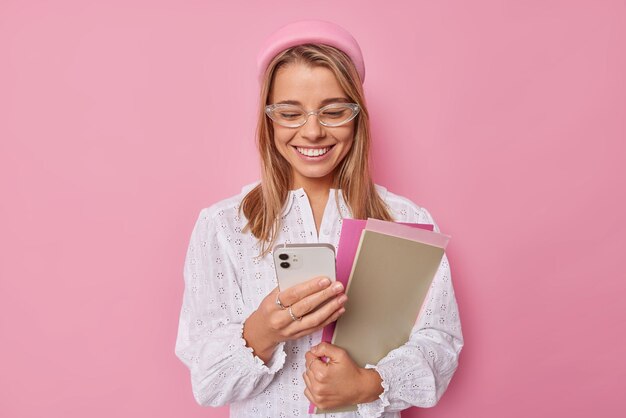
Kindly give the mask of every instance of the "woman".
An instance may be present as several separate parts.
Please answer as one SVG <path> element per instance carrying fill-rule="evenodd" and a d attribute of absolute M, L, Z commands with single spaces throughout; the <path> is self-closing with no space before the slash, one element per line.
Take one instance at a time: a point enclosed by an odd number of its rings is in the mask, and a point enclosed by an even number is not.
<path fill-rule="evenodd" d="M 271 250 L 276 243 L 321 242 L 337 245 L 342 218 L 374 218 L 406 222 L 435 223 L 427 210 L 372 183 L 368 165 L 369 143 L 369 120 L 362 87 L 365 73 L 360 47 L 349 33 L 335 24 L 319 21 L 304 21 L 285 26 L 269 38 L 259 54 L 259 76 L 261 83 L 261 105 L 257 136 L 262 166 L 261 183 L 245 186 L 240 194 L 202 210 L 193 230 L 185 264 L 185 289 L 175 354 L 190 368 L 194 398 L 202 405 L 230 405 L 232 417 L 287 417 L 308 415 L 309 400 L 324 409 L 357 404 L 360 416 L 399 417 L 399 411 L 412 406 L 431 407 L 440 399 L 455 371 L 463 340 L 448 264 L 445 254 L 433 283 L 426 309 L 414 327 L 410 340 L 375 365 L 359 368 L 342 348 L 320 342 L 322 328 L 342 315 L 346 299 L 340 284 L 331 284 L 326 278 L 313 278 L 298 286 L 281 291 L 277 288 Z M 357 417 L 353 411 L 334 416 Z M 315 361 L 325 357 L 329 362 Z"/>

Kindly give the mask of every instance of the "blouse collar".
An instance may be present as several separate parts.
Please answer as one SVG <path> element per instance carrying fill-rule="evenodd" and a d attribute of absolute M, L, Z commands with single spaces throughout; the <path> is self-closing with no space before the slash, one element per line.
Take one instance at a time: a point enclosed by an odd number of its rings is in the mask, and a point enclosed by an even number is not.
<path fill-rule="evenodd" d="M 305 188 L 299 188 L 294 190 L 290 190 L 281 214 L 284 218 L 290 211 L 292 206 L 295 199 L 299 199 L 306 198 L 308 202 L 308 197 L 304 189 Z M 339 189 L 329 188 L 329 199 L 335 199 L 335 191 L 338 191 L 340 201 L 344 200 L 343 199 L 342 191 Z"/>
<path fill-rule="evenodd" d="M 291 209 L 294 200 L 298 197 L 303 197 L 307 195 L 303 188 L 298 188 L 300 189 L 290 190 L 281 214 L 281 216 L 286 216 Z M 339 203 L 344 203 L 344 198 L 341 189 L 335 189 L 331 188 L 329 191 L 329 198 L 334 199 L 335 191 L 338 190 Z M 242 188 L 242 195 L 244 196 L 261 182 L 257 181 L 247 185 Z M 375 184 L 375 187 L 383 200 L 386 200 L 387 194 L 387 190 L 385 187 Z"/>

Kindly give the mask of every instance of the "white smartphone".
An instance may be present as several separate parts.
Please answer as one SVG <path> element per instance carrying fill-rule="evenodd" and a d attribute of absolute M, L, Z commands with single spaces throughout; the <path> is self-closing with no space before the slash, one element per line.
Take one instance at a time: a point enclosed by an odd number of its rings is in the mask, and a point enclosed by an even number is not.
<path fill-rule="evenodd" d="M 326 276 L 332 281 L 336 280 L 335 259 L 335 248 L 330 244 L 317 243 L 319 244 L 281 244 L 275 247 L 273 251 L 273 255 L 278 284 L 281 291 L 308 280 L 317 276 Z"/>

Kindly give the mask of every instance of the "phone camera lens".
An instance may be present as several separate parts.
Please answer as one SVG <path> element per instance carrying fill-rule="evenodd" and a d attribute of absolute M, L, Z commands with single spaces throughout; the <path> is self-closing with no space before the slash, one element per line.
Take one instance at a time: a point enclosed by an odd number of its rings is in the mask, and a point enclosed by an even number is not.
<path fill-rule="evenodd" d="M 282 268 L 288 268 L 290 267 L 290 263 L 286 262 L 281 262 L 280 265 Z"/>
<path fill-rule="evenodd" d="M 279 259 L 283 260 L 287 260 L 289 257 L 289 255 L 285 253 L 282 253 L 279 255 Z"/>

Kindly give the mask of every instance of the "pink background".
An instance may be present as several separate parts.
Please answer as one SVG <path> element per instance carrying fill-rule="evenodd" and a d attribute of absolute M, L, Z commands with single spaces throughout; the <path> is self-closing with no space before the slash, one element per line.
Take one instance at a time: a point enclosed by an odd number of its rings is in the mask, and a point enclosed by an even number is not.
<path fill-rule="evenodd" d="M 262 39 L 282 24 L 300 18 L 326 18 L 347 27 L 361 43 L 367 66 L 366 90 L 373 120 L 375 181 L 429 209 L 444 232 L 452 235 L 449 253 L 466 342 L 459 369 L 441 403 L 432 409 L 412 410 L 403 417 L 623 417 L 626 372 L 623 294 L 626 289 L 624 260 L 626 164 L 626 4 L 622 1 L 408 1 L 404 2 L 322 1 L 43 1 L 3 0 L 0 4 L 0 417 L 225 417 L 228 409 L 201 408 L 193 399 L 187 370 L 173 353 L 183 288 L 182 267 L 190 233 L 200 209 L 239 191 L 241 186 L 257 179 L 258 167 L 253 140 L 257 101 L 255 55 Z"/>

